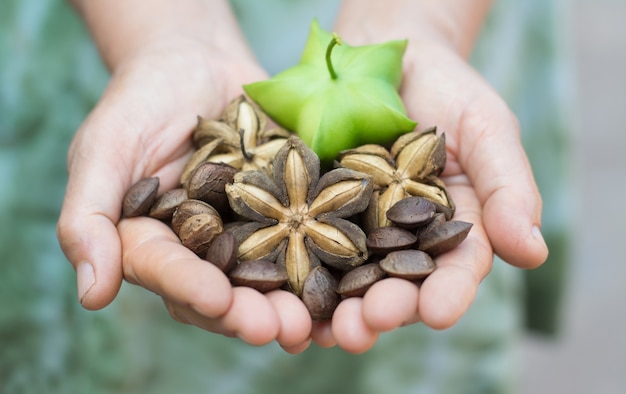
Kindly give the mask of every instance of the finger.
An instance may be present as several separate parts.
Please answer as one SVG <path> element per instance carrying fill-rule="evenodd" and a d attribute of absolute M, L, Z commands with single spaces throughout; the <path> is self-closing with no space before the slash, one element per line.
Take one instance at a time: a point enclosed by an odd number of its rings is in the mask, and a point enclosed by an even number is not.
<path fill-rule="evenodd" d="M 236 332 L 227 330 L 223 325 L 222 322 L 219 318 L 210 318 L 200 314 L 187 305 L 179 304 L 163 298 L 166 307 L 171 317 L 178 322 L 185 324 L 193 325 L 209 332 L 222 335 L 230 338 L 236 337 Z"/>
<path fill-rule="evenodd" d="M 292 354 L 299 354 L 305 351 L 310 345 L 312 341 L 310 338 L 300 344 L 291 346 L 285 346 L 281 345 L 281 346 L 287 353 Z"/>
<path fill-rule="evenodd" d="M 93 144 L 75 147 L 68 169 L 69 175 L 66 192 L 57 226 L 57 236 L 64 253 L 77 272 L 77 284 L 80 302 L 86 309 L 99 309 L 109 304 L 119 291 L 122 279 L 121 258 L 121 245 L 115 224 L 119 218 L 123 189 L 121 183 L 114 181 L 121 178 L 119 169 L 124 163 L 112 153 L 112 156 L 103 156 L 103 152 L 92 147 L 104 145 L 104 141 L 98 141 L 95 133 Z M 77 144 L 82 144 L 79 136 Z M 90 127 L 89 120 L 85 127 Z M 117 165 L 110 165 L 113 160 Z"/>
<path fill-rule="evenodd" d="M 341 348 L 350 353 L 357 354 L 362 353 L 370 349 L 377 341 L 379 333 L 371 329 L 367 324 L 363 318 L 362 309 L 363 300 L 359 297 L 353 297 L 344 300 L 339 304 L 333 315 L 332 324 L 332 333 L 338 344 Z"/>
<path fill-rule="evenodd" d="M 502 100 L 493 95 L 488 95 L 484 100 L 477 100 L 468 106 L 460 122 L 459 157 L 459 161 L 469 176 L 483 207 L 483 222 L 496 254 L 509 263 L 524 268 L 535 268 L 547 259 L 548 250 L 540 232 L 542 203 L 529 162 L 522 146 L 517 122 Z M 490 116 L 485 118 L 485 108 L 490 108 Z"/>
<path fill-rule="evenodd" d="M 454 249 L 441 255 L 436 258 L 437 269 L 429 275 L 420 287 L 418 310 L 421 320 L 427 325 L 433 328 L 440 329 L 448 328 L 457 322 L 470 306 L 475 297 L 479 284 L 491 270 L 493 259 L 492 250 L 489 241 L 482 225 L 480 205 L 471 187 L 466 185 L 451 185 L 448 189 L 459 206 L 454 218 L 474 224 L 465 240 Z"/>
<path fill-rule="evenodd" d="M 222 318 L 224 328 L 228 331 L 232 331 L 242 340 L 250 344 L 258 346 L 264 345 L 276 339 L 280 331 L 280 325 L 279 318 L 272 304 L 264 295 L 253 289 L 248 287 L 235 287 L 233 290 L 233 303 L 227 312 Z"/>
<path fill-rule="evenodd" d="M 323 348 L 331 348 L 337 344 L 335 339 L 332 333 L 332 324 L 330 320 L 325 321 L 313 321 L 311 335 L 312 340 L 319 346 Z"/>
<path fill-rule="evenodd" d="M 264 295 L 248 287 L 235 287 L 233 291 L 233 301 L 230 307 L 224 315 L 216 318 L 203 315 L 191 306 L 166 300 L 165 303 L 171 316 L 176 320 L 182 323 L 194 325 L 207 331 L 230 337 L 237 337 L 252 345 L 259 346 L 267 344 L 277 339 L 281 327 L 272 305 Z M 293 352 L 299 352 L 304 351 L 306 340 L 299 343 L 294 342 L 289 349 Z"/>
<path fill-rule="evenodd" d="M 363 298 L 363 318 L 365 322 L 373 331 L 384 332 L 392 330 L 410 321 L 414 321 L 417 314 L 418 304 L 418 287 L 409 281 L 397 278 L 388 278 L 374 284 L 367 292 Z"/>
<path fill-rule="evenodd" d="M 307 309 L 299 298 L 294 294 L 286 291 L 279 290 L 266 293 L 267 298 L 273 306 L 278 316 L 280 326 L 280 330 L 277 339 L 278 343 L 286 350 L 291 349 L 302 351 L 301 347 L 305 344 L 310 342 L 312 323 L 310 315 Z"/>
<path fill-rule="evenodd" d="M 123 249 L 122 263 L 124 270 L 124 276 L 129 282 L 137 284 L 177 304 L 188 305 L 199 314 L 212 318 L 223 316 L 231 306 L 234 295 L 229 280 L 217 267 L 199 258 L 192 252 L 182 245 L 174 233 L 163 223 L 147 217 L 120 220 L 118 227 Z"/>

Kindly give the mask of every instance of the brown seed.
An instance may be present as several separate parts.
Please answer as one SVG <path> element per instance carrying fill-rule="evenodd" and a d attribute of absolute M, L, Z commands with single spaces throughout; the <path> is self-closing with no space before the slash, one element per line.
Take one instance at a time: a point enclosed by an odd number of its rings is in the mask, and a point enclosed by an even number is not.
<path fill-rule="evenodd" d="M 394 204 L 386 213 L 387 218 L 396 225 L 405 228 L 413 229 L 422 226 L 432 220 L 436 212 L 436 206 L 430 201 L 422 197 L 413 196 L 411 197 L 405 198 Z"/>
<path fill-rule="evenodd" d="M 227 196 L 225 192 L 225 185 L 232 182 L 235 174 L 238 170 L 230 165 L 222 163 L 204 162 L 194 169 L 188 182 L 187 189 L 189 198 L 204 201 L 211 205 L 222 214 L 225 214 L 229 208 Z"/>
<path fill-rule="evenodd" d="M 302 300 L 309 312 L 313 320 L 326 320 L 332 317 L 333 313 L 340 301 L 340 297 L 337 291 L 338 282 L 326 268 L 319 266 L 312 269 L 304 282 L 302 296 Z"/>
<path fill-rule="evenodd" d="M 217 235 L 210 245 L 207 251 L 206 260 L 220 268 L 223 272 L 228 273 L 234 266 L 237 260 L 237 242 L 234 235 L 230 232 L 223 232 Z"/>
<path fill-rule="evenodd" d="M 419 234 L 419 249 L 429 254 L 433 257 L 444 253 L 458 246 L 467 236 L 472 226 L 472 223 L 461 221 L 453 220 L 441 224 L 437 226 L 430 226 L 423 232 Z"/>
<path fill-rule="evenodd" d="M 265 293 L 279 288 L 287 282 L 288 278 L 285 268 L 281 267 L 274 263 L 264 260 L 252 260 L 238 263 L 230 272 L 229 276 L 233 286 L 245 286 L 253 288 L 260 292 Z"/>
<path fill-rule="evenodd" d="M 209 214 L 198 214 L 190 217 L 183 222 L 179 229 L 178 235 L 183 245 L 195 253 L 199 256 L 205 256 L 210 245 L 214 238 L 223 231 L 223 226 L 220 216 Z"/>
<path fill-rule="evenodd" d="M 156 199 L 159 185 L 159 177 L 153 177 L 151 178 L 143 178 L 129 188 L 123 199 L 122 214 L 125 217 L 133 217 L 147 215 L 152 205 Z"/>
<path fill-rule="evenodd" d="M 180 236 L 180 229 L 183 223 L 190 217 L 199 214 L 207 214 L 217 216 L 219 217 L 219 214 L 212 206 L 205 202 L 193 199 L 188 199 L 179 204 L 172 217 L 171 225 L 174 232 Z"/>
<path fill-rule="evenodd" d="M 415 280 L 423 278 L 427 276 L 435 270 L 436 266 L 432 258 L 425 252 L 417 250 L 408 249 L 389 253 L 385 258 L 380 261 L 380 268 L 391 276 L 398 277 L 410 280 Z"/>
<path fill-rule="evenodd" d="M 338 284 L 337 293 L 345 297 L 362 297 L 373 284 L 386 276 L 385 272 L 375 263 L 369 263 L 358 267 L 346 273 L 341 279 Z"/>
<path fill-rule="evenodd" d="M 179 188 L 167 191 L 154 202 L 148 214 L 151 217 L 162 220 L 171 220 L 174 212 L 179 205 L 188 198 L 187 191 L 182 188 Z"/>
<path fill-rule="evenodd" d="M 379 254 L 386 254 L 393 251 L 409 248 L 417 241 L 417 237 L 414 234 L 407 230 L 399 227 L 391 226 L 380 227 L 371 232 L 367 237 L 366 244 L 368 248 L 372 253 Z"/>

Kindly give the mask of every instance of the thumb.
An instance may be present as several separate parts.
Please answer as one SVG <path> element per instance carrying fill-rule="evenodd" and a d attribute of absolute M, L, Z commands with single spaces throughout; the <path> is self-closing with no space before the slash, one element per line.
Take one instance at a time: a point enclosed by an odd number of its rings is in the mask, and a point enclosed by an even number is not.
<path fill-rule="evenodd" d="M 127 171 L 124 176 L 123 163 L 113 149 L 110 133 L 99 132 L 103 130 L 111 130 L 106 121 L 99 121 L 97 113 L 92 113 L 78 132 L 71 147 L 68 162 L 68 182 L 65 196 L 57 225 L 57 236 L 64 253 L 76 270 L 78 297 L 83 307 L 92 310 L 100 309 L 108 305 L 116 296 L 122 284 L 121 243 L 116 227 L 121 211 L 121 203 L 125 188 L 122 182 L 130 178 L 131 174 Z"/>

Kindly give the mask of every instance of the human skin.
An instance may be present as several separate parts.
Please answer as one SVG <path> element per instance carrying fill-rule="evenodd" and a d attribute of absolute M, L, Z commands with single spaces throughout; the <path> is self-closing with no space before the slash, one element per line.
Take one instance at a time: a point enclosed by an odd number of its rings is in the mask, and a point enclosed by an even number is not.
<path fill-rule="evenodd" d="M 501 98 L 469 66 L 466 59 L 489 6 L 488 2 L 442 1 L 344 1 L 335 29 L 351 45 L 383 42 L 388 39 L 409 38 L 401 93 L 410 116 L 423 128 L 434 125 L 446 133 L 448 160 L 444 179 L 457 206 L 455 218 L 475 224 L 463 245 L 437 259 L 438 268 L 419 289 L 405 280 L 389 279 L 375 284 L 364 297 L 342 301 L 330 322 L 312 322 L 302 302 L 295 295 L 279 290 L 263 295 L 249 288 L 232 288 L 224 274 L 185 248 L 167 226 L 150 218 L 120 219 L 121 203 L 125 191 L 140 178 L 159 176 L 161 191 L 176 187 L 183 165 L 192 153 L 190 134 L 197 114 L 214 119 L 230 99 L 241 93 L 242 84 L 267 78 L 247 46 L 226 1 L 190 0 L 175 2 L 152 0 L 94 2 L 75 0 L 75 6 L 84 19 L 113 77 L 99 102 L 77 132 L 68 153 L 68 185 L 57 229 L 61 246 L 77 273 L 79 300 L 86 309 L 100 309 L 113 301 L 124 279 L 160 295 L 173 318 L 219 334 L 238 337 L 254 346 L 276 341 L 289 353 L 303 352 L 313 339 L 321 346 L 337 346 L 357 354 L 373 347 L 380 333 L 418 321 L 437 329 L 452 326 L 468 309 L 480 283 L 491 268 L 494 251 L 511 264 L 525 268 L 537 267 L 547 258 L 547 249 L 540 236 L 541 200 L 520 141 L 517 122 Z"/>

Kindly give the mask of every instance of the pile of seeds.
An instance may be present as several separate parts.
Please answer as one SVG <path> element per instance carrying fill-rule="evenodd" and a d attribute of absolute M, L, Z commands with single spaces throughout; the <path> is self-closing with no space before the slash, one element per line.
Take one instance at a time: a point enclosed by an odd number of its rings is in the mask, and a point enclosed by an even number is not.
<path fill-rule="evenodd" d="M 228 275 L 233 286 L 248 286 L 263 292 L 283 288 L 298 294 L 315 320 L 329 319 L 343 297 L 362 296 L 372 284 L 388 276 L 400 277 L 418 283 L 437 268 L 433 258 L 454 248 L 465 239 L 472 224 L 452 219 L 455 207 L 439 177 L 445 166 L 445 136 L 437 136 L 435 129 L 403 135 L 388 150 L 379 145 L 366 145 L 340 153 L 333 169 L 323 172 L 319 157 L 296 136 L 281 128 L 269 128 L 265 114 L 242 96 L 231 102 L 218 121 L 199 118 L 192 138 L 197 149 L 181 174 L 180 187 L 157 196 L 159 182 L 157 178 L 142 179 L 129 189 L 123 202 L 123 217 L 148 216 L 168 223 L 184 245 L 200 257 L 217 266 Z"/>

